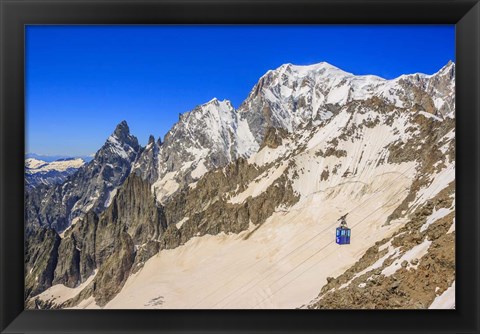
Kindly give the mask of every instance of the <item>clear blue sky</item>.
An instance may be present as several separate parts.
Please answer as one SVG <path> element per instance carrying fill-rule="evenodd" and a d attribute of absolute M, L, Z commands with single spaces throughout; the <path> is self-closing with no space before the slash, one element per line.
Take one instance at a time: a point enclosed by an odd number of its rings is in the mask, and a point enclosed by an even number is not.
<path fill-rule="evenodd" d="M 373 74 L 386 78 L 393 78 L 402 74 L 420 72 L 430 74 L 435 72 L 455 57 L 454 26 L 423 26 L 28 26 L 26 30 L 26 115 L 27 151 L 40 154 L 87 155 L 95 152 L 122 119 L 127 120 L 132 133 L 138 137 L 141 144 L 146 144 L 149 134 L 163 137 L 177 120 L 179 114 L 190 110 L 214 97 L 231 100 L 235 107 L 239 106 L 256 82 L 267 70 L 276 68 L 284 63 L 305 65 L 325 61 L 353 74 Z"/>

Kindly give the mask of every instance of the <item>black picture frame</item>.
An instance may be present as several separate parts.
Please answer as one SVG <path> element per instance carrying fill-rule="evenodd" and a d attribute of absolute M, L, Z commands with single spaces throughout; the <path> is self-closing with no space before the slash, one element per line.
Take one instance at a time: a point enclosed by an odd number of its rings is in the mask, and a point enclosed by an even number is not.
<path fill-rule="evenodd" d="M 480 59 L 480 5 L 478 0 L 417 0 L 413 1 L 385 0 L 282 0 L 278 1 L 230 0 L 100 0 L 96 1 L 82 0 L 0 0 L 1 28 L 0 198 L 0 245 L 1 249 L 0 276 L 0 329 L 2 333 L 67 333 L 210 332 L 252 333 L 256 332 L 381 333 L 479 333 L 479 207 Z M 457 260 L 456 285 L 456 310 L 363 311 L 253 310 L 236 311 L 126 310 L 81 311 L 67 310 L 24 310 L 23 211 L 24 151 L 25 137 L 24 120 L 24 24 L 191 24 L 447 24 L 456 24 L 456 153 L 456 202 L 456 256 Z"/>

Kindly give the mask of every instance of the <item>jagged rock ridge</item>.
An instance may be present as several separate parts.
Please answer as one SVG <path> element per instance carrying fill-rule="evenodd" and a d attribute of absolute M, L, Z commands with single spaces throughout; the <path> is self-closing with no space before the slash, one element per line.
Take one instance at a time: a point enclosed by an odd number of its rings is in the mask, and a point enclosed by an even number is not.
<path fill-rule="evenodd" d="M 33 191 L 26 191 L 25 199 L 26 207 L 26 224 L 29 229 L 35 227 L 48 226 L 60 233 L 90 210 L 100 213 L 108 206 L 112 199 L 116 188 L 122 184 L 130 173 L 132 165 L 138 155 L 140 147 L 136 138 L 130 134 L 128 124 L 124 120 L 117 127 L 102 147 L 95 155 L 93 160 L 79 168 L 77 172 L 67 177 L 65 182 L 51 186 L 40 186 Z"/>

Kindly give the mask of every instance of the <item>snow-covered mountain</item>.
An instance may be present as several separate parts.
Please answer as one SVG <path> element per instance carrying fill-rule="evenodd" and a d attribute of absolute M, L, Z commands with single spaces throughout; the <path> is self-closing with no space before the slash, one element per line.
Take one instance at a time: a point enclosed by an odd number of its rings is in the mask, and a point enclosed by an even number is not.
<path fill-rule="evenodd" d="M 249 129 L 246 119 L 241 119 L 229 101 L 220 101 L 216 99 L 212 100 L 182 115 L 179 120 L 167 134 L 161 147 L 157 142 L 155 154 L 149 160 L 162 162 L 146 163 L 144 158 L 133 169 L 142 175 L 157 175 L 157 179 L 152 182 L 152 189 L 160 202 L 186 185 L 201 178 L 207 171 L 215 168 L 222 167 L 240 157 L 248 157 L 258 149 L 258 145 Z M 145 170 L 145 164 L 158 170 L 155 171 Z M 150 145 L 145 151 L 144 155 L 149 153 Z"/>
<path fill-rule="evenodd" d="M 32 158 L 27 158 L 25 161 L 25 187 L 37 187 L 39 184 L 50 185 L 61 183 L 65 181 L 68 176 L 76 172 L 79 168 L 85 164 L 84 160 L 80 158 L 69 158 L 61 159 L 49 162 Z"/>
<path fill-rule="evenodd" d="M 295 131 L 298 127 L 311 122 L 316 125 L 329 118 L 335 113 L 339 106 L 343 106 L 355 101 L 366 101 L 374 97 L 383 100 L 387 103 L 402 108 L 413 108 L 418 105 L 428 112 L 440 117 L 447 117 L 453 115 L 454 90 L 452 80 L 455 71 L 454 64 L 450 62 L 436 74 L 432 75 L 417 74 L 409 75 L 404 75 L 392 80 L 386 80 L 374 75 L 356 76 L 322 61 L 322 63 L 308 66 L 297 66 L 290 64 L 286 64 L 262 76 L 239 109 L 239 113 L 247 119 L 248 123 L 259 143 L 267 126 L 285 128 L 290 132 Z"/>
<path fill-rule="evenodd" d="M 90 162 L 93 158 L 93 156 L 87 155 L 73 155 L 75 156 L 69 155 L 48 155 L 32 153 L 26 153 L 25 155 L 25 159 L 29 159 L 32 158 L 37 160 L 41 160 L 47 162 L 52 162 L 58 160 L 77 159 L 81 159 L 86 162 Z"/>
<path fill-rule="evenodd" d="M 338 112 L 341 106 L 377 99 L 396 107 L 426 112 L 442 119 L 454 116 L 454 64 L 450 62 L 436 74 L 430 75 L 421 74 L 403 75 L 390 81 L 373 75 L 357 76 L 343 71 L 327 63 L 323 63 L 307 66 L 283 65 L 261 77 L 239 109 L 235 110 L 229 101 L 221 101 L 214 99 L 182 115 L 166 136 L 162 148 L 158 149 L 157 168 L 156 174 L 158 178 L 152 187 L 160 202 L 187 184 L 195 181 L 207 171 L 227 164 L 241 157 L 248 157 L 258 150 L 269 127 L 284 129 L 291 133 L 310 123 L 314 126 L 320 125 Z"/>
<path fill-rule="evenodd" d="M 284 65 L 263 75 L 240 107 L 234 110 L 230 102 L 214 99 L 182 115 L 162 142 L 151 137 L 146 148 L 141 149 L 122 123 L 91 163 L 79 170 L 82 182 L 69 178 L 63 185 L 73 192 L 80 182 L 83 189 L 97 189 L 96 198 L 91 191 L 78 205 L 77 221 L 60 237 L 53 232 L 35 231 L 27 248 L 28 294 L 31 307 L 179 308 L 328 308 L 347 307 L 424 308 L 445 303 L 443 293 L 451 294 L 455 276 L 454 242 L 455 188 L 455 64 L 449 63 L 434 75 L 414 74 L 388 80 L 373 76 L 355 76 L 326 63 L 307 66 Z M 334 234 L 337 218 L 347 212 L 353 242 L 347 246 L 335 245 Z M 119 172 L 111 187 L 99 187 L 107 181 L 103 172 L 109 163 Z M 37 217 L 39 226 L 50 220 L 48 213 Z M 44 248 L 52 250 L 39 257 L 36 250 Z M 35 207 L 27 216 L 46 211 Z M 61 200 L 46 207 L 62 208 Z M 55 270 L 46 270 L 47 264 L 56 262 Z M 97 172 L 81 172 L 89 167 Z M 42 284 L 33 279 L 40 274 Z"/>

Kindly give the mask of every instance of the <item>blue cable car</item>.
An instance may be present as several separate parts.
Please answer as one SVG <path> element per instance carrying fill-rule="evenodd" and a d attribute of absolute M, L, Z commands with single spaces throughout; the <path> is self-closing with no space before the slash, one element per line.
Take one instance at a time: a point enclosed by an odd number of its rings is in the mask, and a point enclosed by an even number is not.
<path fill-rule="evenodd" d="M 348 213 L 339 218 L 340 224 L 340 226 L 336 228 L 336 243 L 341 245 L 346 244 L 350 244 L 350 241 L 351 231 L 347 226 L 346 217 Z"/>
<path fill-rule="evenodd" d="M 336 230 L 336 243 L 341 245 L 346 244 L 350 244 L 351 229 L 344 227 L 337 227 Z"/>

